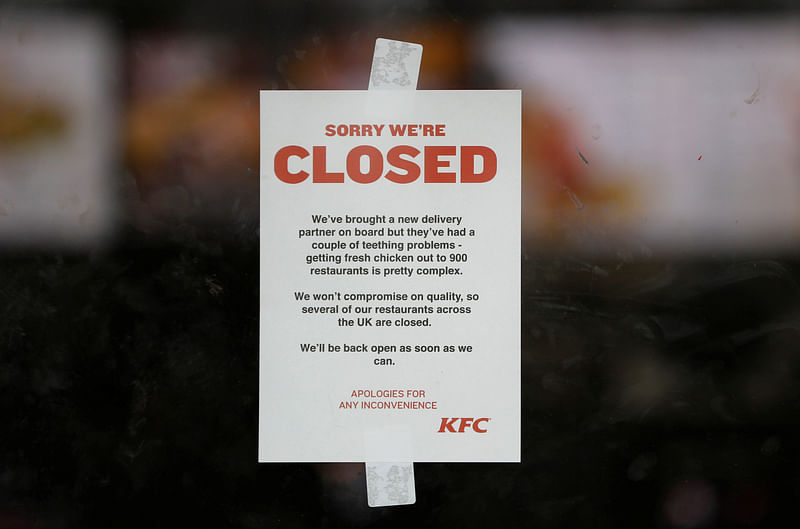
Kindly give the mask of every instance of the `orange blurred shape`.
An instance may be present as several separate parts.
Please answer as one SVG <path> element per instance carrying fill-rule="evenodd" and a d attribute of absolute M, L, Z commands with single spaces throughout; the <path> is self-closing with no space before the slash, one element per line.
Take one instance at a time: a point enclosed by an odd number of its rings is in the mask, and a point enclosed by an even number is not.
<path fill-rule="evenodd" d="M 233 169 L 245 166 L 256 168 L 258 164 L 259 137 L 258 84 L 239 81 L 212 80 L 179 88 L 174 92 L 132 101 L 130 106 L 126 128 L 126 157 L 141 186 L 146 190 L 168 183 L 204 186 L 220 180 L 233 184 L 248 177 L 249 173 Z"/>
<path fill-rule="evenodd" d="M 67 127 L 67 119 L 65 113 L 55 105 L 43 102 L 38 98 L 23 97 L 6 91 L 0 83 L 0 135 L 0 148 L 24 144 L 48 136 L 56 136 L 64 133 Z"/>

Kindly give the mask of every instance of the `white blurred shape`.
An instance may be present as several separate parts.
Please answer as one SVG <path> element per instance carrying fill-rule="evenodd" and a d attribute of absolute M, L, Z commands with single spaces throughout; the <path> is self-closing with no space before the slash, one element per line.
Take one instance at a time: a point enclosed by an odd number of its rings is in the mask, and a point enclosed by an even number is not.
<path fill-rule="evenodd" d="M 481 42 L 484 62 L 498 74 L 502 84 L 522 87 L 524 93 L 572 124 L 577 146 L 592 163 L 587 172 L 590 178 L 627 184 L 635 191 L 638 208 L 635 219 L 622 229 L 627 239 L 639 241 L 657 250 L 682 248 L 687 250 L 793 248 L 800 239 L 800 22 L 796 19 L 742 19 L 680 18 L 656 21 L 648 18 L 500 20 L 488 26 Z"/>
<path fill-rule="evenodd" d="M 100 20 L 62 16 L 7 16 L 0 12 L 1 25 L 0 30 L 0 246 L 90 247 L 100 243 L 110 234 L 116 209 L 110 187 L 110 178 L 116 151 L 115 107 L 112 87 L 117 78 L 114 42 L 108 29 Z"/>

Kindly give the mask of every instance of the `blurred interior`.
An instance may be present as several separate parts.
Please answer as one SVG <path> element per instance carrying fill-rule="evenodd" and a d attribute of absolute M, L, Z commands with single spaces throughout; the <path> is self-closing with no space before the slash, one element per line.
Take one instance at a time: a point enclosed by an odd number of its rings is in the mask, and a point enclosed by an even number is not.
<path fill-rule="evenodd" d="M 590 0 L 490 3 L 413 0 L 292 3 L 276 1 L 66 2 L 8 2 L 0 6 L 0 295 L 0 416 L 7 418 L 0 441 L 0 528 L 183 526 L 302 527 L 434 526 L 439 527 L 794 527 L 800 493 L 800 287 L 800 14 L 794 1 L 628 0 L 607 6 Z M 258 89 L 365 89 L 376 36 L 423 43 L 419 89 L 521 88 L 523 95 L 523 463 L 519 465 L 416 465 L 417 505 L 397 509 L 367 509 L 363 465 L 256 465 L 258 318 Z"/>

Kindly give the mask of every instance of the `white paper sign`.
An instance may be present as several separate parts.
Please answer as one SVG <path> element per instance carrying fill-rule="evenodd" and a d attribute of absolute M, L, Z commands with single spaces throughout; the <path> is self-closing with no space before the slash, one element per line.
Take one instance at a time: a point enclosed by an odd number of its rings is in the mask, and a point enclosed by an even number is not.
<path fill-rule="evenodd" d="M 259 462 L 415 461 L 420 462 L 519 462 L 520 446 L 520 97 L 519 91 L 266 91 L 261 93 L 261 273 Z"/>

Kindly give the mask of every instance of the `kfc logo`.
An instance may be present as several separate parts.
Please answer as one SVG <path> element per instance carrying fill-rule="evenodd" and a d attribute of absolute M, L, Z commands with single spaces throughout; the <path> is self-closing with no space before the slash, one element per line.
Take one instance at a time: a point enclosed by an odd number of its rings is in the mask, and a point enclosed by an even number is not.
<path fill-rule="evenodd" d="M 442 418 L 438 433 L 464 433 L 470 427 L 474 433 L 486 433 L 488 430 L 480 425 L 489 421 L 489 418 L 480 418 L 476 419 L 472 418 L 457 418 Z"/>

